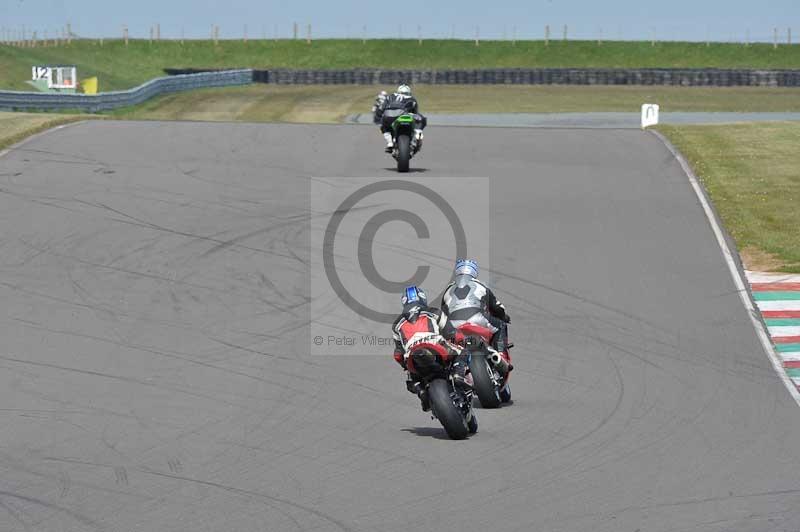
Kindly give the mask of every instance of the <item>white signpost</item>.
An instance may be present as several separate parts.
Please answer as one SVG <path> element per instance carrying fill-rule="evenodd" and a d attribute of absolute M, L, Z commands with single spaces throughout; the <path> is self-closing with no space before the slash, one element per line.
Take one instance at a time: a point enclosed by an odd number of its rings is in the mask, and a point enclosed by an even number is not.
<path fill-rule="evenodd" d="M 659 123 L 659 104 L 643 104 L 641 110 L 641 126 L 643 130 L 649 126 L 656 125 Z"/>
<path fill-rule="evenodd" d="M 47 89 L 76 89 L 77 81 L 77 71 L 75 66 L 34 66 L 32 69 L 32 82 L 43 81 L 47 81 Z"/>

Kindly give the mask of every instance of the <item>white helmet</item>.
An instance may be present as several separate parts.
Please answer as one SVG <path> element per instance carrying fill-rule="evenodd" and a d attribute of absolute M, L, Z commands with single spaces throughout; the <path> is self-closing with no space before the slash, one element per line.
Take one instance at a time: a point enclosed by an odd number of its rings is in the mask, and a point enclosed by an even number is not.
<path fill-rule="evenodd" d="M 399 94 L 403 95 L 405 96 L 410 97 L 412 96 L 412 92 L 410 87 L 406 84 L 402 84 L 397 88 L 396 93 Z"/>

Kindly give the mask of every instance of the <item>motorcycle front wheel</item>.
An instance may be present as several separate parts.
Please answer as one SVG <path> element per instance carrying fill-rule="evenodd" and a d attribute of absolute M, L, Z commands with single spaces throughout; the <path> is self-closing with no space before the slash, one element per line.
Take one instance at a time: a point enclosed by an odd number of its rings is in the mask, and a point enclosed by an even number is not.
<path fill-rule="evenodd" d="M 467 423 L 459 408 L 454 403 L 451 394 L 449 383 L 443 379 L 435 379 L 430 383 L 428 391 L 432 409 L 435 416 L 440 422 L 451 439 L 458 440 L 465 439 L 469 433 L 469 428 Z"/>
<path fill-rule="evenodd" d="M 398 172 L 404 173 L 409 171 L 409 167 L 411 155 L 410 138 L 408 134 L 399 134 L 396 140 L 398 153 L 397 156 L 397 168 Z"/>

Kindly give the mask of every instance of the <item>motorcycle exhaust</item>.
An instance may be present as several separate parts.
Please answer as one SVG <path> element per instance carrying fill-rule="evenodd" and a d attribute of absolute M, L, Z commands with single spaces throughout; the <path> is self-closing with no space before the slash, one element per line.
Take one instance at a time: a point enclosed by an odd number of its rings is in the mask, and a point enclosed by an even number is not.
<path fill-rule="evenodd" d="M 491 363 L 495 366 L 495 368 L 503 374 L 506 374 L 509 370 L 509 364 L 499 353 L 495 352 L 490 355 L 489 359 Z"/>

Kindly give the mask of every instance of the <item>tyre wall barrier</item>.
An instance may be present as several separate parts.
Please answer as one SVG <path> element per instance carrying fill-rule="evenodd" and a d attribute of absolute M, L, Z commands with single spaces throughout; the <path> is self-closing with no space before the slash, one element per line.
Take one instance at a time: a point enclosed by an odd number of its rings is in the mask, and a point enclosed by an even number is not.
<path fill-rule="evenodd" d="M 800 70 L 732 70 L 710 69 L 589 69 L 549 68 L 545 69 L 518 68 L 514 69 L 436 70 L 370 69 L 322 70 L 293 70 L 287 69 L 253 70 L 253 81 L 259 83 L 286 84 L 397 84 L 401 83 L 420 84 L 546 84 L 583 85 L 647 85 L 728 87 L 735 86 L 785 87 L 800 87 Z"/>
<path fill-rule="evenodd" d="M 0 110 L 72 110 L 95 112 L 136 105 L 159 95 L 202 88 L 246 85 L 251 83 L 290 84 L 310 85 L 321 84 L 390 85 L 403 83 L 418 84 L 512 84 L 545 85 L 552 84 L 575 85 L 644 85 L 721 87 L 744 86 L 773 87 L 800 87 L 800 70 L 740 70 L 694 69 L 517 69 L 432 70 L 374 69 L 312 70 L 275 69 L 267 70 L 241 69 L 235 70 L 167 69 L 167 72 L 179 74 L 154 79 L 139 86 L 125 91 L 105 92 L 95 95 L 47 93 L 15 91 L 0 91 Z"/>

